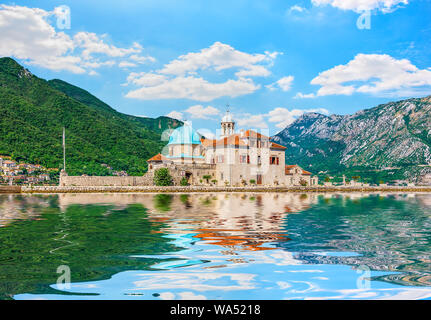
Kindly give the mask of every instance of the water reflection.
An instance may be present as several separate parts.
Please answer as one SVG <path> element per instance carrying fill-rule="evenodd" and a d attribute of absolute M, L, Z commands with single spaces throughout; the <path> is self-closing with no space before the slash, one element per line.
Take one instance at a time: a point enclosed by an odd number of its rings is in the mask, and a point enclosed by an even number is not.
<path fill-rule="evenodd" d="M 267 243 L 277 241 L 281 242 L 288 240 L 282 221 L 287 215 L 297 213 L 308 209 L 319 200 L 316 194 L 239 194 L 235 193 L 229 194 L 214 193 L 193 195 L 183 194 L 179 195 L 163 194 L 152 195 L 134 194 L 119 194 L 111 195 L 107 194 L 85 195 L 80 196 L 67 194 L 61 195 L 59 201 L 61 206 L 65 207 L 74 203 L 105 203 L 112 201 L 123 206 L 133 203 L 139 203 L 149 209 L 149 216 L 151 221 L 166 224 L 160 228 L 167 233 L 185 233 L 196 232 L 195 238 L 236 250 L 269 250 L 274 248 L 263 246 Z"/>
<path fill-rule="evenodd" d="M 6 221 L 0 229 L 0 297 L 20 299 L 45 298 L 74 299 L 187 299 L 191 298 L 234 299 L 315 299 L 424 298 L 431 297 L 431 196 L 418 194 L 380 195 L 294 194 L 290 193 L 272 194 L 207 193 L 203 194 L 70 194 L 43 196 L 3 196 L 0 200 L 0 221 Z M 72 272 L 72 288 L 66 292 L 57 289 L 55 269 L 62 264 L 70 265 Z M 358 287 L 358 268 L 370 267 L 371 288 Z"/>

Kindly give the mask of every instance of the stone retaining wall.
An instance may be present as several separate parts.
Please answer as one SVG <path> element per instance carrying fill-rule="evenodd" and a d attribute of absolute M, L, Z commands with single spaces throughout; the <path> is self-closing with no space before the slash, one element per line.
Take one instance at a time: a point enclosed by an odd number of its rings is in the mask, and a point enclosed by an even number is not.
<path fill-rule="evenodd" d="M 122 177 L 116 176 L 74 176 L 60 175 L 60 187 L 90 187 L 119 186 L 149 186 L 153 184 L 153 178 L 151 174 L 147 174 L 143 176 L 126 176 Z"/>
<path fill-rule="evenodd" d="M 19 186 L 0 186 L 0 193 L 20 193 L 21 191 L 21 187 Z"/>

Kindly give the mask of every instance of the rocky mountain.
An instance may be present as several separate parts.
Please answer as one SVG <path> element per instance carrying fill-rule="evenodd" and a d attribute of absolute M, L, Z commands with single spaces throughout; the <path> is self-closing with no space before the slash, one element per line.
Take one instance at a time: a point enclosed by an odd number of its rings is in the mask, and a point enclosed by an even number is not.
<path fill-rule="evenodd" d="M 398 179 L 409 180 L 417 180 L 431 171 L 431 96 L 423 98 L 417 98 L 383 104 L 373 108 L 360 111 L 352 115 L 332 115 L 328 116 L 316 113 L 306 113 L 271 139 L 275 142 L 287 146 L 286 157 L 286 163 L 297 163 L 315 172 L 320 172 L 330 175 L 345 173 L 349 175 L 361 175 L 374 181 L 380 179 L 385 181 Z"/>
<path fill-rule="evenodd" d="M 161 139 L 161 131 L 183 125 L 180 121 L 164 117 L 156 119 L 135 117 L 118 112 L 86 91 L 61 80 L 48 81 L 39 78 L 10 58 L 0 58 L 0 154 L 10 155 L 15 160 L 38 164 L 51 168 L 62 168 L 62 128 L 66 127 L 67 143 L 67 170 L 69 174 L 77 174 L 102 175 L 109 174 L 107 166 L 117 171 L 125 171 L 133 175 L 140 175 L 146 171 L 147 159 L 161 151 L 166 142 Z"/>

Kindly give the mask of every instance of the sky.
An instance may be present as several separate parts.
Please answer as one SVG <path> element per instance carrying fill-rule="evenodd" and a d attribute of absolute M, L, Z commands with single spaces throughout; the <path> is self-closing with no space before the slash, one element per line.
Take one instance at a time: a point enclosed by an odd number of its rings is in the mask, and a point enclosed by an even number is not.
<path fill-rule="evenodd" d="M 254 129 L 273 135 L 280 131 L 305 112 L 319 112 L 325 114 L 349 114 L 384 103 L 414 97 L 431 95 L 431 0 L 291 0 L 241 1 L 208 0 L 170 1 L 164 0 L 92 1 L 74 0 L 70 1 L 0 1 L 0 55 L 14 58 L 36 75 L 45 79 L 61 79 L 88 91 L 120 112 L 139 116 L 154 117 L 165 115 L 192 122 L 194 128 L 208 136 L 220 127 L 220 120 L 228 107 L 236 122 L 237 128 Z"/>

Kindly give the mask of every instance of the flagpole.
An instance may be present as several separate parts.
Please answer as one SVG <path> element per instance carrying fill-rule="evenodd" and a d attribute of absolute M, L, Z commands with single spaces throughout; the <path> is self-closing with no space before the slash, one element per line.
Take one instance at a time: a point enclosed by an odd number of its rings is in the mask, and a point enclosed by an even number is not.
<path fill-rule="evenodd" d="M 65 173 L 66 169 L 66 153 L 65 148 L 66 150 L 65 137 L 65 129 L 63 126 L 63 169 Z"/>

